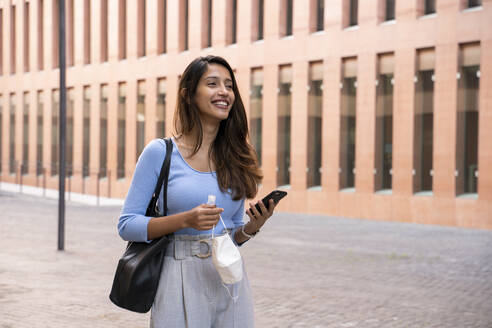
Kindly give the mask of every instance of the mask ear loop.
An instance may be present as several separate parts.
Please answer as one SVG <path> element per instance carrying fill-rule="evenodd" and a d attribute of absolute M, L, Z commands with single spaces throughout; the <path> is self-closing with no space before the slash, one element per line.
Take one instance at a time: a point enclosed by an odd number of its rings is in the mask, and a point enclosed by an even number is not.
<path fill-rule="evenodd" d="M 234 304 L 236 303 L 239 297 L 239 293 L 234 297 L 226 284 L 221 279 L 221 283 L 222 285 L 226 290 L 229 296 L 232 300 Z M 221 221 L 226 231 L 227 234 L 228 232 L 228 230 L 220 214 L 219 215 L 220 221 Z M 214 236 L 215 226 L 214 224 L 212 231 L 212 239 L 214 239 Z M 234 287 L 234 286 L 235 285 L 231 286 Z M 212 250 L 213 252 L 213 247 Z"/>
<path fill-rule="evenodd" d="M 221 221 L 224 227 L 224 229 L 228 234 L 228 230 L 220 214 L 219 215 L 220 221 Z M 214 234 L 215 228 L 216 226 L 214 225 L 212 229 L 212 240 L 215 236 Z"/>

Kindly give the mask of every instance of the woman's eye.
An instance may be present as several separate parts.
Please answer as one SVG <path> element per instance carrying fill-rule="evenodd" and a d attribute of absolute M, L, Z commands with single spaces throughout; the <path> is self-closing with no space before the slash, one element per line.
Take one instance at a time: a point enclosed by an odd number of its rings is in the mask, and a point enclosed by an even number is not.
<path fill-rule="evenodd" d="M 231 85 L 226 85 L 226 88 L 229 89 L 233 89 L 233 86 Z"/>
<path fill-rule="evenodd" d="M 217 84 L 215 82 L 211 82 L 207 84 L 210 86 L 214 86 Z"/>

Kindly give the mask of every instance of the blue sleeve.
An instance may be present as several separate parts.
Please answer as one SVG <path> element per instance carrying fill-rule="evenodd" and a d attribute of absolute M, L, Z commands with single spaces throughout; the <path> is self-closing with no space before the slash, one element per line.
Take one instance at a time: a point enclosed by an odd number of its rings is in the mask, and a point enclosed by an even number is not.
<path fill-rule="evenodd" d="M 246 200 L 242 199 L 239 207 L 236 212 L 232 215 L 231 219 L 234 225 L 234 229 L 235 228 L 241 227 L 244 223 L 243 219 L 244 215 L 244 207 L 245 201 Z"/>
<path fill-rule="evenodd" d="M 241 202 L 241 204 L 236 212 L 231 218 L 234 225 L 234 227 L 231 232 L 232 239 L 234 243 L 238 246 L 241 246 L 245 243 L 238 244 L 235 239 L 234 237 L 237 230 L 238 231 L 244 224 L 243 218 L 244 216 L 244 207 L 245 201 L 244 198 Z"/>
<path fill-rule="evenodd" d="M 119 234 L 123 240 L 129 241 L 146 242 L 150 242 L 147 238 L 147 225 L 152 217 L 145 216 L 146 210 L 153 194 L 165 155 L 165 145 L 161 144 L 157 139 L 149 143 L 144 149 L 137 162 L 131 184 L 129 189 L 119 218 L 118 227 Z"/>

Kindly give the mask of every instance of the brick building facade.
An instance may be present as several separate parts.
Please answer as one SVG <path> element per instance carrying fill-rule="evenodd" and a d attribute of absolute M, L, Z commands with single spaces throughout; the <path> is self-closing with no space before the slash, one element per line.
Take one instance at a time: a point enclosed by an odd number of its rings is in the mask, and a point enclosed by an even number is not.
<path fill-rule="evenodd" d="M 260 196 L 277 187 L 288 189 L 289 195 L 280 205 L 280 210 L 364 218 L 492 229 L 492 41 L 492 0 L 341 0 L 335 1 L 323 0 L 66 0 L 67 56 L 67 153 L 69 189 L 76 192 L 124 198 L 138 156 L 145 144 L 155 137 L 170 136 L 179 76 L 190 61 L 199 55 L 216 54 L 225 57 L 233 67 L 249 117 L 252 141 L 261 159 L 264 176 Z M 1 181 L 57 188 L 58 116 L 58 0 L 1 0 L 0 5 L 0 135 Z"/>

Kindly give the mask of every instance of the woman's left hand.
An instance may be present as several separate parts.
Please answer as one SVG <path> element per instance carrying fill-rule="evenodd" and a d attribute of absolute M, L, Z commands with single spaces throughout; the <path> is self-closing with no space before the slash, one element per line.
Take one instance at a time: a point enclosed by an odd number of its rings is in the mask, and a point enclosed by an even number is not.
<path fill-rule="evenodd" d="M 265 223 L 272 215 L 274 211 L 276 205 L 272 199 L 270 199 L 268 209 L 265 206 L 262 201 L 259 201 L 258 204 L 261 210 L 261 215 L 254 203 L 250 203 L 250 208 L 246 212 L 250 219 L 250 220 L 245 227 L 245 233 L 253 234 L 260 230 L 260 229 Z"/>

